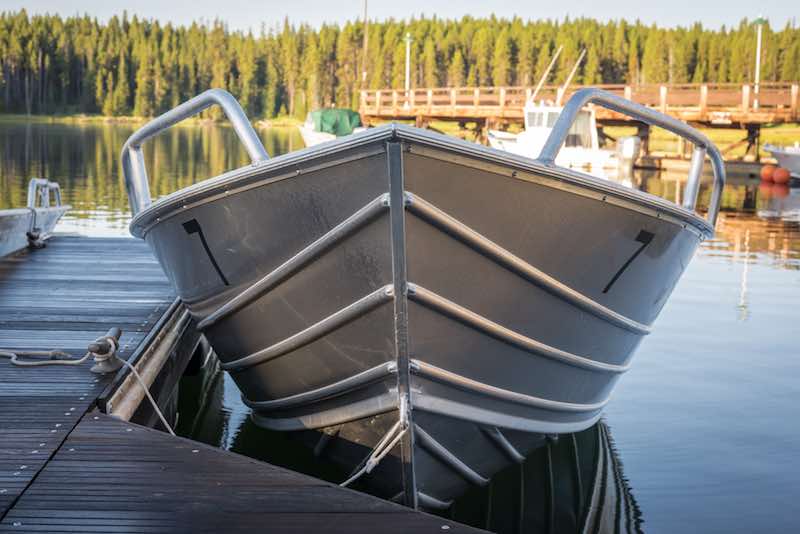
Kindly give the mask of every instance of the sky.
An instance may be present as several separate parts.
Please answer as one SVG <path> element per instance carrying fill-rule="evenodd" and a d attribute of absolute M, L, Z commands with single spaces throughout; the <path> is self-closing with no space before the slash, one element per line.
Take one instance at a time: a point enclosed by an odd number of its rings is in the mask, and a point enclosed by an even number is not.
<path fill-rule="evenodd" d="M 467 14 L 477 17 L 493 14 L 504 17 L 518 16 L 524 19 L 559 19 L 586 16 L 603 20 L 624 18 L 631 21 L 637 18 L 648 24 L 656 22 L 659 26 L 686 26 L 698 20 L 710 28 L 736 24 L 745 17 L 752 19 L 762 14 L 775 26 L 781 27 L 793 17 L 800 16 L 797 0 L 763 0 L 756 2 L 741 0 L 564 0 L 555 1 L 529 0 L 506 1 L 475 0 L 370 0 L 369 17 L 381 20 L 389 18 L 401 19 L 422 15 L 456 19 Z M 30 13 L 46 13 L 66 15 L 89 14 L 103 21 L 122 11 L 183 26 L 197 20 L 211 21 L 217 17 L 227 23 L 230 29 L 258 31 L 262 25 L 273 27 L 283 21 L 285 17 L 296 23 L 305 22 L 317 27 L 324 22 L 341 22 L 360 17 L 363 10 L 363 0 L 261 0 L 193 0 L 189 2 L 170 0 L 139 0 L 135 2 L 115 0 L 0 0 L 0 11 L 15 11 L 24 7 Z"/>

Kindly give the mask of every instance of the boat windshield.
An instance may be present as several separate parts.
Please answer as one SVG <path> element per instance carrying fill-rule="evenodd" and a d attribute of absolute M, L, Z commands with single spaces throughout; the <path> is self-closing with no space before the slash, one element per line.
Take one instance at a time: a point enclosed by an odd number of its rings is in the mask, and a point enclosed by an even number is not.
<path fill-rule="evenodd" d="M 560 113 L 555 111 L 551 112 L 545 111 L 533 111 L 528 113 L 528 128 L 538 128 L 542 127 L 551 128 L 553 127 Z"/>
<path fill-rule="evenodd" d="M 591 115 L 589 111 L 581 111 L 572 125 L 566 138 L 564 146 L 571 147 L 592 148 L 591 123 Z"/>
<path fill-rule="evenodd" d="M 566 138 L 564 146 L 571 147 L 592 148 L 592 127 L 591 112 L 587 110 L 583 110 L 579 112 L 575 121 L 572 125 Z M 527 112 L 527 128 L 533 129 L 540 128 L 553 129 L 561 111 L 539 110 Z"/>

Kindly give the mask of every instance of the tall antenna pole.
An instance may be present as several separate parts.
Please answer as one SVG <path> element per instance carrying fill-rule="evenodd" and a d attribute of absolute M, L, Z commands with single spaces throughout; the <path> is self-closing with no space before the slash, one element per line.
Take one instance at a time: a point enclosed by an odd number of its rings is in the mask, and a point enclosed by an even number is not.
<path fill-rule="evenodd" d="M 413 40 L 411 36 L 410 32 L 407 32 L 404 40 L 406 45 L 405 60 L 405 90 L 407 94 L 410 89 L 410 46 Z"/>
<path fill-rule="evenodd" d="M 369 24 L 367 12 L 367 0 L 364 0 L 363 19 L 364 30 L 362 52 L 362 81 L 361 79 L 362 86 L 366 86 L 367 82 L 367 69 L 368 47 L 368 36 Z"/>
<path fill-rule="evenodd" d="M 757 28 L 757 43 L 755 63 L 754 90 L 754 100 L 753 104 L 754 110 L 759 110 L 759 95 L 760 73 L 761 52 L 762 46 L 762 30 L 763 24 L 767 21 L 760 15 L 755 21 Z"/>
<path fill-rule="evenodd" d="M 560 45 L 557 50 L 548 66 L 543 74 L 540 79 L 537 85 L 531 95 L 530 101 L 533 102 L 547 79 L 557 60 L 560 54 L 563 49 L 563 45 Z"/>

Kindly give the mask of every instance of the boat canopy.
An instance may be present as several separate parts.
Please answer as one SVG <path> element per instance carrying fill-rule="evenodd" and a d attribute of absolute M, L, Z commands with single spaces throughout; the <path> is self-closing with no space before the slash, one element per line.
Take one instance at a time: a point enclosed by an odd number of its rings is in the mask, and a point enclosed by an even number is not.
<path fill-rule="evenodd" d="M 362 126 L 360 116 L 358 112 L 349 109 L 335 108 L 327 108 L 314 111 L 309 114 L 313 122 L 315 131 L 333 134 L 339 137 L 352 134 L 355 128 Z"/>

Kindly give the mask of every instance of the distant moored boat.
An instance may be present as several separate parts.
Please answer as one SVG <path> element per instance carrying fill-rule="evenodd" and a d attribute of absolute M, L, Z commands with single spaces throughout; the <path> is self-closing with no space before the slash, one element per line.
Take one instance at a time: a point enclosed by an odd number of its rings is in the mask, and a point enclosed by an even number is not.
<path fill-rule="evenodd" d="M 306 147 L 311 147 L 324 142 L 332 141 L 338 138 L 365 130 L 362 125 L 360 115 L 355 111 L 349 109 L 325 108 L 308 113 L 305 121 L 299 128 Z"/>
<path fill-rule="evenodd" d="M 764 149 L 772 154 L 777 161 L 779 166 L 788 170 L 793 178 L 800 179 L 800 143 L 795 142 L 794 146 L 781 147 L 768 144 L 764 146 Z"/>
<path fill-rule="evenodd" d="M 133 135 L 122 150 L 122 163 L 134 216 L 130 232 L 146 240 L 227 370 L 235 379 L 259 426 L 286 431 L 315 430 L 319 454 L 345 466 L 379 493 L 412 506 L 444 507 L 471 485 L 485 485 L 503 466 L 520 461 L 550 435 L 584 430 L 598 420 L 618 379 L 630 368 L 632 354 L 653 323 L 701 241 L 713 234 L 725 173 L 719 152 L 702 134 L 677 120 L 593 88 L 577 91 L 556 120 L 537 161 L 407 126 L 388 125 L 270 160 L 236 101 L 225 91 L 211 90 L 154 120 Z M 696 146 L 683 206 L 554 164 L 559 150 L 585 105 L 592 102 L 662 127 L 690 140 Z M 249 165 L 178 191 L 151 204 L 141 146 L 149 137 L 214 103 L 222 106 L 254 161 Z M 694 211 L 705 154 L 709 155 L 716 179 L 705 219 Z"/>

